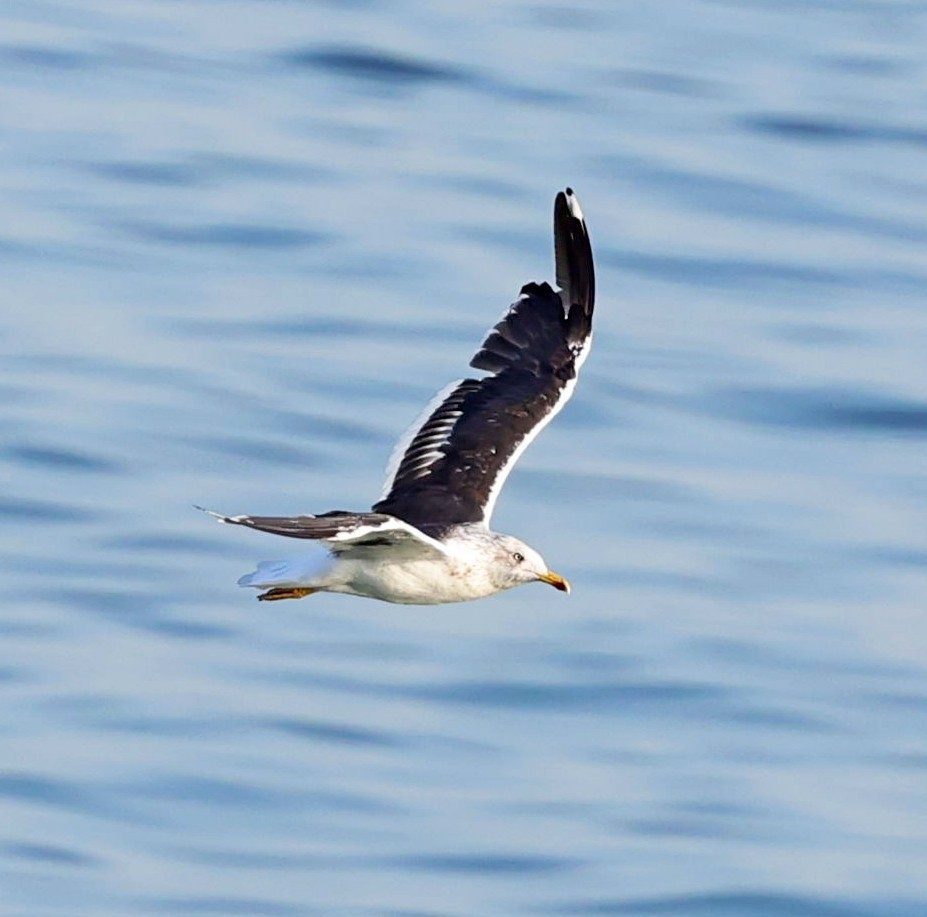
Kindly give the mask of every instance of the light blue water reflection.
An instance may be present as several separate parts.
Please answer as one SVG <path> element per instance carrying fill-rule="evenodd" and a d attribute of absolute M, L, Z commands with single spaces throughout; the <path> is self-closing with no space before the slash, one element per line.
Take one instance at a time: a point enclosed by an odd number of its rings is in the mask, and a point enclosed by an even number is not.
<path fill-rule="evenodd" d="M 919 917 L 927 911 L 927 534 L 927 258 L 927 16 L 919 4 L 713 2 L 538 4 L 238 2 L 9 2 L 0 6 L 0 266 L 3 278 L 0 379 L 0 637 L 0 912 L 11 917 L 101 917 L 105 915 L 678 915 L 688 917 Z M 598 255 L 600 300 L 597 341 L 576 399 L 527 455 L 499 507 L 498 527 L 521 534 L 575 583 L 572 598 L 530 587 L 469 606 L 401 608 L 333 596 L 265 608 L 233 583 L 255 561 L 299 546 L 209 524 L 190 504 L 268 513 L 362 507 L 376 496 L 392 441 L 435 390 L 462 372 L 475 344 L 525 280 L 550 278 L 549 213 L 554 191 L 570 183 L 581 193 Z"/>

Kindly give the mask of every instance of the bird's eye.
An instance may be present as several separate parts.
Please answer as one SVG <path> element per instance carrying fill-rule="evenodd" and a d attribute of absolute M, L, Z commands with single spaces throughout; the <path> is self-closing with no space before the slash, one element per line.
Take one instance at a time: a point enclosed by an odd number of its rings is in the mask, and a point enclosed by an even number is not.
<path fill-rule="evenodd" d="M 519 552 L 515 552 L 512 556 L 516 563 L 520 563 L 525 560 L 524 556 Z"/>

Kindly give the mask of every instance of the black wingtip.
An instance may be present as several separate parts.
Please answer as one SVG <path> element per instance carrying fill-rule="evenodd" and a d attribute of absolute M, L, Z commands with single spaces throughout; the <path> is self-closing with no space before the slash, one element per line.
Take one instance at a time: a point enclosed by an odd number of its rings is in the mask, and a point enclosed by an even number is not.
<path fill-rule="evenodd" d="M 591 245 L 582 209 L 572 188 L 568 187 L 557 194 L 554 209 L 554 235 L 557 284 L 563 292 L 564 304 L 569 312 L 577 305 L 586 323 L 590 323 L 594 306 L 595 290 L 594 267 Z"/>

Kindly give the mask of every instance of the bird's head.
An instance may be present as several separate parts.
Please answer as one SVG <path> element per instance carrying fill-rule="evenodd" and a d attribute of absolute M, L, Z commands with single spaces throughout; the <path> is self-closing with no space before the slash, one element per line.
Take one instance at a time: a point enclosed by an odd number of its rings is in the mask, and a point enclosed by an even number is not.
<path fill-rule="evenodd" d="M 559 574 L 552 572 L 539 553 L 529 546 L 515 537 L 506 535 L 498 535 L 496 541 L 497 561 L 496 569 L 500 588 L 505 589 L 526 583 L 538 581 L 548 584 L 561 591 L 570 593 L 570 583 Z"/>

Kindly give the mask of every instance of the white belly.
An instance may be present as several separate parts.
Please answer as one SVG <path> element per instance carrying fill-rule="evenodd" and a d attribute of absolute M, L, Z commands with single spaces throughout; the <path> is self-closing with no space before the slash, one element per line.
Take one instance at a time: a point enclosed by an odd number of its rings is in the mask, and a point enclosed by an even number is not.
<path fill-rule="evenodd" d="M 408 560 L 396 563 L 361 563 L 348 559 L 341 560 L 333 574 L 341 581 L 327 586 L 330 591 L 343 592 L 370 597 L 389 602 L 405 604 L 437 604 L 466 601 L 491 595 L 498 590 L 481 570 L 468 563 L 455 562 L 447 558 Z"/>

